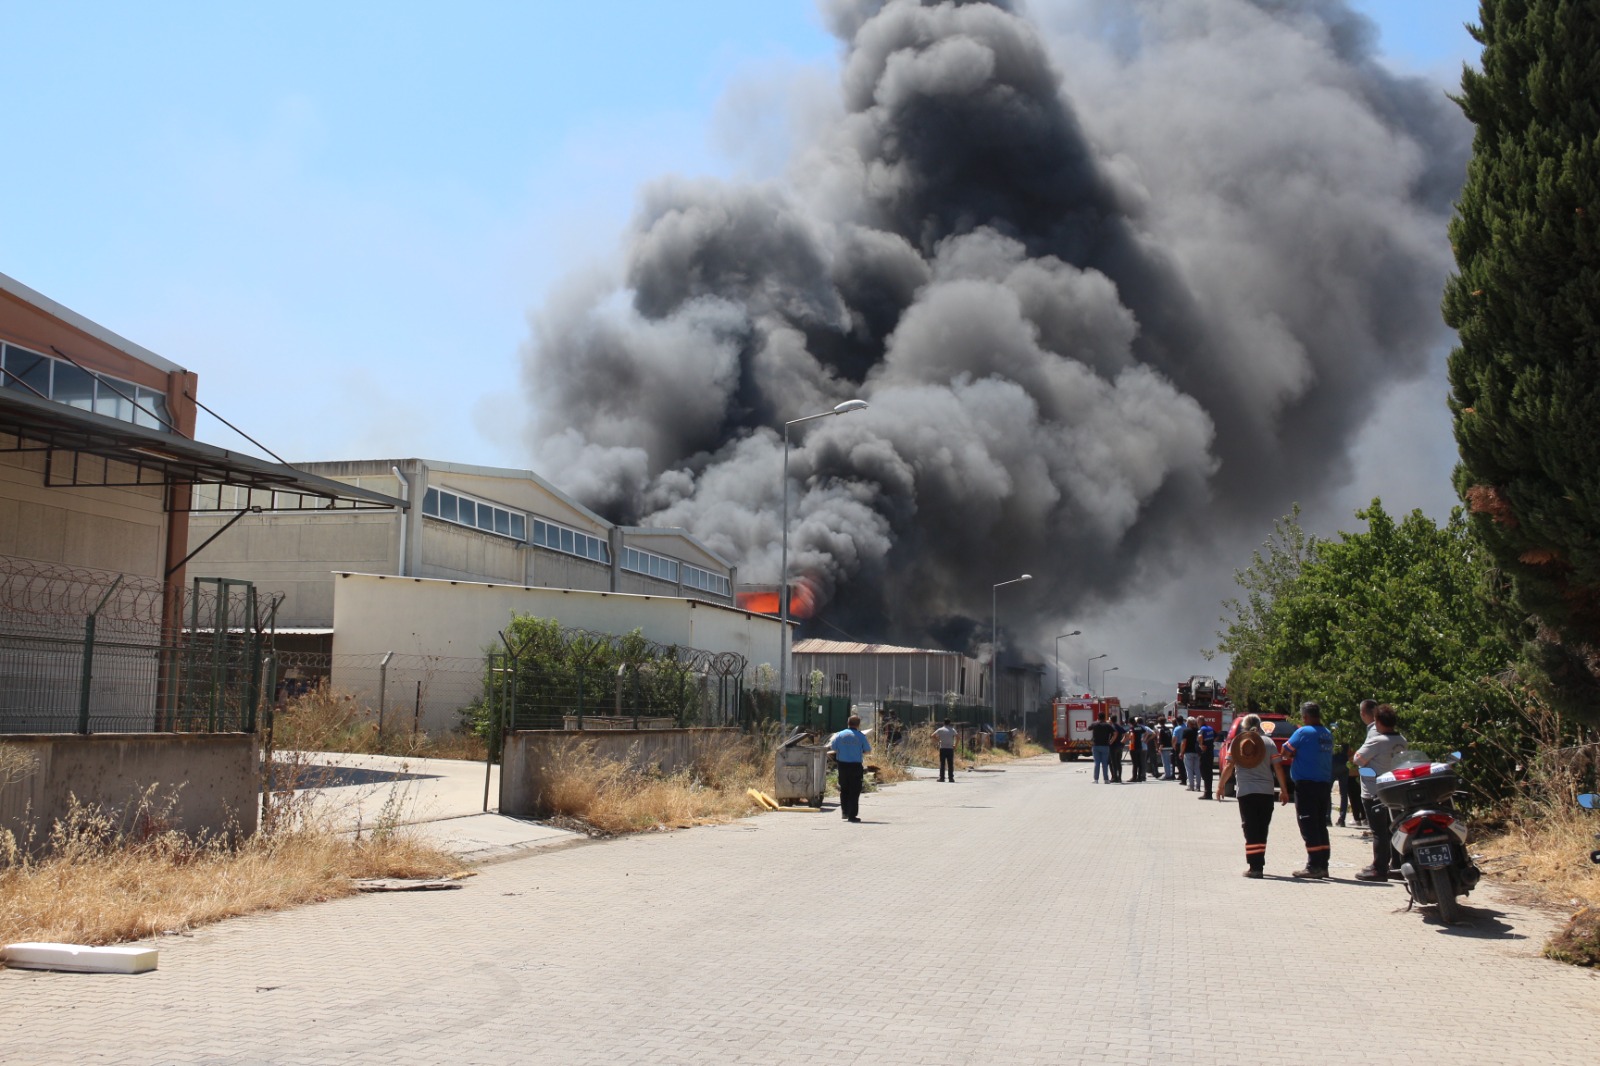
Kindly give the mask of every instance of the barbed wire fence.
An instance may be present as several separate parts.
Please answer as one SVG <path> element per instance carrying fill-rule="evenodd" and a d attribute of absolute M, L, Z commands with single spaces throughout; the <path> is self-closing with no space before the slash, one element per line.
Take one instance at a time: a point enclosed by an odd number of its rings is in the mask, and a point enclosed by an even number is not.
<path fill-rule="evenodd" d="M 181 732 L 254 731 L 263 694 L 277 705 L 319 687 L 346 694 L 377 714 L 381 731 L 438 732 L 456 729 L 580 729 L 747 725 L 760 717 L 760 694 L 748 684 L 749 663 L 742 655 L 650 641 L 637 633 L 605 634 L 534 619 L 507 628 L 512 638 L 478 656 L 442 656 L 395 652 L 352 654 L 274 651 L 273 623 L 280 594 L 262 595 L 248 582 L 203 578 L 170 593 L 158 579 L 0 556 L 0 733 Z"/>
<path fill-rule="evenodd" d="M 502 647 L 488 652 L 485 713 L 498 729 L 577 729 L 748 725 L 755 712 L 746 695 L 747 659 L 742 655 L 650 641 L 636 632 L 624 635 L 599 633 L 540 620 L 532 620 L 501 634 Z"/>
<path fill-rule="evenodd" d="M 376 720 L 382 733 L 433 734 L 462 727 L 488 735 L 501 729 L 628 729 L 740 724 L 755 716 L 746 688 L 747 660 L 741 655 L 652 642 L 635 634 L 619 635 L 551 625 L 542 626 L 540 638 L 488 649 L 482 657 L 442 656 L 390 652 L 351 654 L 280 652 L 275 655 L 279 704 L 322 688 L 352 699 Z"/>
<path fill-rule="evenodd" d="M 154 578 L 0 556 L 0 733 L 183 732 L 252 731 L 264 679 L 275 598 L 260 599 L 250 583 L 200 578 L 186 589 L 169 592 Z"/>

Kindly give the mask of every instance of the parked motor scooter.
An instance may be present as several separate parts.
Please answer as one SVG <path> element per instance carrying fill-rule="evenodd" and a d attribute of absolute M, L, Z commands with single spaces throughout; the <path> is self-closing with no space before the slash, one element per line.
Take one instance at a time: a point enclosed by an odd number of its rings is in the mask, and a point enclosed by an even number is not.
<path fill-rule="evenodd" d="M 1462 788 L 1456 768 L 1460 753 L 1453 753 L 1446 762 L 1435 762 L 1424 753 L 1412 749 L 1401 764 L 1380 775 L 1370 768 L 1361 769 L 1363 777 L 1373 778 L 1378 800 L 1388 806 L 1393 822 L 1392 846 L 1401 858 L 1400 870 L 1414 905 L 1433 905 L 1442 923 L 1453 924 L 1461 917 L 1457 897 L 1470 893 L 1482 876 L 1467 851 L 1468 828 L 1453 808 L 1453 798 Z"/>
<path fill-rule="evenodd" d="M 1600 795 L 1592 794 L 1583 794 L 1576 797 L 1579 805 L 1590 810 L 1595 810 L 1600 804 Z M 1596 864 L 1600 864 L 1600 848 L 1590 852 L 1590 862 Z M 1600 840 L 1600 832 L 1595 835 Z"/>

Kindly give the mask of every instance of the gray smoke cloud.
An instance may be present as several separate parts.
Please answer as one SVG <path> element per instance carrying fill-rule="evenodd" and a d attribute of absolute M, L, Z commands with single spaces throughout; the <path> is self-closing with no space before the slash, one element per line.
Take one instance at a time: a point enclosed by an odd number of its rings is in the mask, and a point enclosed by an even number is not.
<path fill-rule="evenodd" d="M 1471 131 L 1437 86 L 1391 73 L 1376 60 L 1373 27 L 1339 0 L 1161 0 L 1015 5 L 854 1 L 826 5 L 845 50 L 838 85 L 809 109 L 826 116 L 799 139 L 784 180 L 742 183 L 664 179 L 643 191 L 620 276 L 577 279 L 536 314 L 527 358 L 537 463 L 557 481 L 604 514 L 631 523 L 686 526 L 739 565 L 742 580 L 778 579 L 782 422 L 862 396 L 870 410 L 797 427 L 791 453 L 791 569 L 812 578 L 837 625 L 864 638 L 956 641 L 988 614 L 990 585 L 1028 570 L 1037 580 L 1008 591 L 1008 618 L 1053 617 L 1122 596 L 1220 542 L 1255 542 L 1271 517 L 1340 485 L 1354 438 L 1382 391 L 1422 372 L 1444 333 L 1436 307 L 1449 260 L 1443 231 L 1466 161 Z"/>

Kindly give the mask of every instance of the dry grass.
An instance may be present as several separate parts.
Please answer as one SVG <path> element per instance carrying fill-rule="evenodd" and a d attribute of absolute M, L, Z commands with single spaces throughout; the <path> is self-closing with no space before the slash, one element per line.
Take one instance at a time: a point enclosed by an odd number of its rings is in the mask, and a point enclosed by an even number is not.
<path fill-rule="evenodd" d="M 149 792 L 122 817 L 96 807 L 77 805 L 52 827 L 48 839 L 19 841 L 0 832 L 0 943 L 40 941 L 99 945 L 182 931 L 230 917 L 276 910 L 356 893 L 355 879 L 370 877 L 441 877 L 458 875 L 463 868 L 458 859 L 392 831 L 392 826 L 360 840 L 302 819 L 279 823 L 296 827 L 239 840 L 236 833 L 197 840 L 169 827 L 176 795 L 158 801 Z"/>
<path fill-rule="evenodd" d="M 911 779 L 910 767 L 935 768 L 938 764 L 938 742 L 934 735 L 935 724 L 907 727 L 900 743 L 893 745 L 877 745 L 868 762 L 878 767 L 877 783 L 887 784 Z M 1004 763 L 1048 753 L 1033 741 L 1014 735 L 1018 746 L 1013 750 L 994 748 L 975 750 L 958 746 L 956 758 L 957 769 L 963 769 Z"/>
<path fill-rule="evenodd" d="M 744 792 L 749 788 L 772 790 L 772 754 L 770 737 L 740 736 L 706 746 L 688 769 L 670 774 L 641 771 L 626 764 L 597 757 L 592 744 L 580 743 L 572 746 L 548 767 L 542 802 L 555 816 L 572 819 L 606 835 L 728 822 L 760 809 Z"/>
<path fill-rule="evenodd" d="M 0 789 L 29 776 L 37 769 L 38 759 L 32 752 L 15 744 L 0 743 Z"/>
<path fill-rule="evenodd" d="M 1482 868 L 1496 879 L 1530 890 L 1550 905 L 1577 909 L 1567 924 L 1544 946 L 1544 954 L 1555 960 L 1600 968 L 1600 866 L 1589 862 L 1589 852 L 1600 845 L 1594 835 L 1600 831 L 1600 815 L 1575 807 L 1565 810 L 1547 810 L 1543 818 L 1524 815 L 1476 842 Z"/>
<path fill-rule="evenodd" d="M 1535 890 L 1550 901 L 1565 906 L 1600 906 L 1600 867 L 1589 862 L 1589 853 L 1600 845 L 1594 835 L 1600 831 L 1600 815 L 1575 807 L 1567 811 L 1548 811 L 1543 818 L 1525 818 L 1512 822 L 1474 842 L 1474 850 L 1483 855 L 1482 867 L 1496 879 Z"/>
<path fill-rule="evenodd" d="M 332 690 L 323 685 L 302 696 L 291 699 L 274 717 L 272 747 L 281 750 L 338 752 L 481 761 L 487 757 L 484 741 L 475 734 L 459 731 L 437 733 L 413 732 L 404 726 L 387 728 L 380 742 L 376 713 L 349 694 Z"/>

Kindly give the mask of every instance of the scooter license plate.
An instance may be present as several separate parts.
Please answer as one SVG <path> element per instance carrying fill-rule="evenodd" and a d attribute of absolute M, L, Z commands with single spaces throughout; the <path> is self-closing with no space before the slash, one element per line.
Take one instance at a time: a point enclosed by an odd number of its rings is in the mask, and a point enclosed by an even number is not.
<path fill-rule="evenodd" d="M 1415 847 L 1415 855 L 1419 866 L 1423 868 L 1440 868 L 1449 866 L 1452 859 L 1452 846 L 1446 842 L 1436 844 L 1420 844 Z"/>

